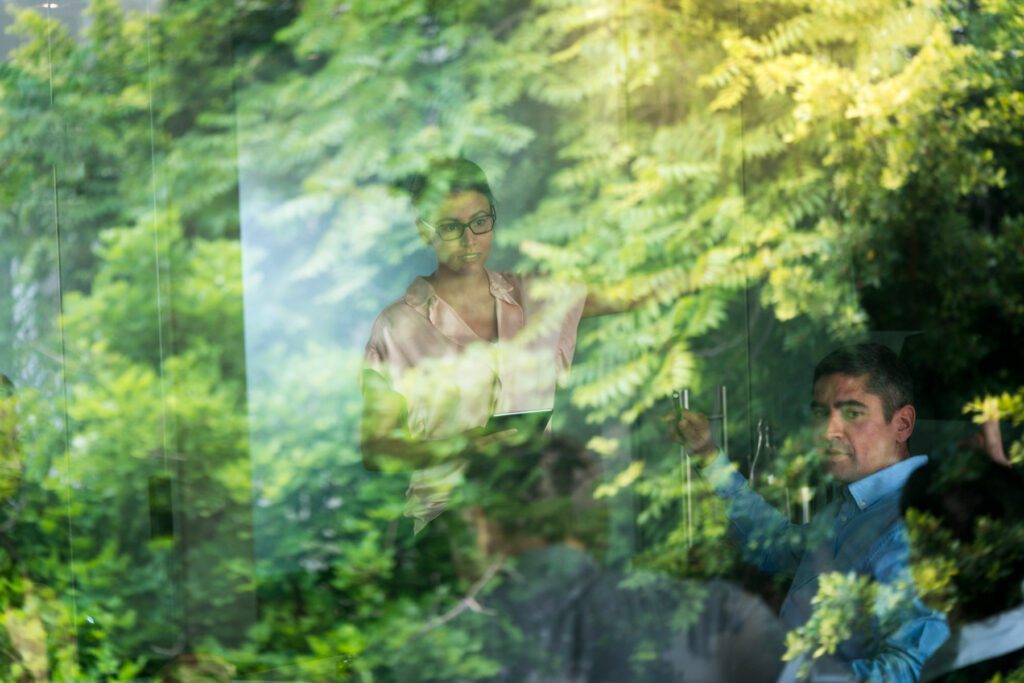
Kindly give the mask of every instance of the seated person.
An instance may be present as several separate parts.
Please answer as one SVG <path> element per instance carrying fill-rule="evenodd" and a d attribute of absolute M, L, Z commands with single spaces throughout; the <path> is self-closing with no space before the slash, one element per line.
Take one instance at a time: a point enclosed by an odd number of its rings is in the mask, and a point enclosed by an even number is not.
<path fill-rule="evenodd" d="M 747 559 L 766 572 L 794 574 L 780 614 L 786 629 L 799 629 L 811 619 L 821 576 L 833 572 L 867 577 L 877 584 L 897 585 L 908 577 L 908 542 L 899 509 L 900 492 L 911 473 L 928 462 L 926 455 L 910 456 L 908 441 L 916 424 L 910 376 L 892 350 L 878 344 L 859 344 L 835 350 L 815 367 L 811 407 L 822 466 L 840 484 L 839 496 L 806 525 L 796 525 L 758 496 L 713 443 L 707 417 L 687 411 L 671 418 L 673 438 L 686 446 L 693 457 L 704 464 L 703 472 L 718 496 L 727 501 L 731 533 L 741 543 Z M 916 682 L 924 662 L 948 637 L 948 629 L 941 614 L 927 608 L 911 597 L 896 626 L 884 629 L 874 618 L 867 633 L 857 633 L 840 643 L 828 666 L 849 678 L 889 683 Z"/>

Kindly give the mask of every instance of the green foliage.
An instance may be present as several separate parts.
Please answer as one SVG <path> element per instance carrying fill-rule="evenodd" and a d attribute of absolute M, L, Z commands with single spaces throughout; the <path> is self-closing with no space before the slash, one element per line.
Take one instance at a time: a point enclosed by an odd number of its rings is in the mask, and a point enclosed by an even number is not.
<path fill-rule="evenodd" d="M 1019 683 L 1024 680 L 1024 668 L 1019 668 L 1010 673 L 1004 678 L 1002 674 L 998 673 L 989 680 L 988 683 Z"/>
<path fill-rule="evenodd" d="M 115 0 L 93 0 L 81 35 L 35 9 L 14 10 L 11 31 L 21 41 L 0 69 L 0 346 L 28 385 L 17 407 L 24 463 L 13 522 L 19 549 L 4 560 L 3 619 L 46 634 L 48 672 L 56 679 L 114 679 L 154 674 L 181 650 L 202 655 L 194 664 L 229 659 L 241 678 L 276 668 L 311 680 L 411 678 L 428 669 L 439 679 L 487 679 L 497 671 L 479 614 L 427 630 L 470 590 L 477 560 L 436 546 L 425 560 L 405 533 L 403 475 L 365 473 L 358 450 L 360 322 L 382 308 L 395 275 L 420 253 L 407 200 L 394 186 L 439 158 L 465 154 L 487 168 L 499 199 L 498 260 L 551 274 L 555 286 L 582 286 L 630 312 L 590 321 L 582 328 L 567 415 L 588 444 L 608 470 L 586 515 L 556 496 L 518 519 L 545 537 L 600 537 L 618 505 L 636 505 L 639 550 L 599 538 L 592 546 L 669 576 L 736 576 L 737 552 L 726 541 L 723 507 L 699 477 L 684 485 L 678 453 L 649 422 L 670 391 L 686 385 L 703 394 L 721 382 L 746 394 L 727 431 L 742 459 L 756 416 L 782 414 L 793 423 L 807 393 L 791 376 L 821 345 L 878 329 L 923 329 L 944 339 L 923 358 L 965 396 L 990 396 L 967 407 L 980 418 L 1024 422 L 1017 356 L 1005 355 L 1022 331 L 1022 75 L 1017 52 L 1024 10 L 1013 0 L 987 0 L 977 6 L 871 0 L 646 3 L 377 1 L 282 3 L 171 2 L 152 15 L 123 11 Z M 824 580 L 813 621 L 790 637 L 790 652 L 829 653 L 884 595 L 858 577 Z M 820 483 L 805 434 L 789 424 L 777 457 L 763 471 L 768 499 L 795 512 L 797 491 Z M 1007 566 L 981 551 L 1006 543 L 987 526 L 974 547 L 923 569 L 922 586 L 949 608 L 966 577 Z M 524 499 L 480 483 L 459 494 L 467 507 L 484 502 L 513 520 Z M 1 673 L 15 679 L 41 662 L 22 655 Z M 642 460 L 623 462 L 625 444 L 623 424 Z M 784 360 L 758 363 L 761 341 Z M 1024 462 L 1024 441 L 1009 450 L 1014 463 Z M 686 503 L 695 511 L 691 529 L 682 522 Z"/>
<path fill-rule="evenodd" d="M 1017 427 L 1024 423 L 1024 388 L 1020 388 L 1015 393 L 1005 392 L 996 396 L 989 396 L 977 398 L 964 406 L 964 413 L 971 415 L 974 423 L 981 424 L 991 421 L 1005 421 Z M 1019 438 L 1010 444 L 1008 456 L 1010 463 L 1015 466 L 1021 465 L 1024 461 L 1024 438 Z"/>
<path fill-rule="evenodd" d="M 810 666 L 815 659 L 834 654 L 841 642 L 858 635 L 869 640 L 873 634 L 894 632 L 915 610 L 915 586 L 905 578 L 890 584 L 877 583 L 871 577 L 833 572 L 820 576 L 817 594 L 812 599 L 813 613 L 806 623 L 787 633 L 785 659 L 790 660 L 803 655 L 810 655 L 806 665 Z"/>
<path fill-rule="evenodd" d="M 914 579 L 922 600 L 937 610 L 959 617 L 965 610 L 970 614 L 970 602 L 980 595 L 992 595 L 991 585 L 1014 586 L 999 595 L 997 601 L 1006 609 L 1017 606 L 1023 599 L 1015 577 L 1022 558 L 1020 541 L 1024 538 L 1024 531 L 1017 520 L 994 520 L 982 517 L 974 521 L 973 540 L 969 544 L 959 540 L 933 516 L 912 509 L 908 511 L 907 526 L 913 550 L 913 565 Z"/>
<path fill-rule="evenodd" d="M 870 606 L 874 603 L 877 593 L 877 585 L 868 577 L 834 572 L 820 576 L 818 592 L 812 600 L 814 611 L 811 618 L 806 624 L 787 634 L 787 646 L 786 659 L 793 659 L 808 652 L 814 658 L 834 653 L 839 644 L 857 633 L 868 633 L 871 616 Z"/>

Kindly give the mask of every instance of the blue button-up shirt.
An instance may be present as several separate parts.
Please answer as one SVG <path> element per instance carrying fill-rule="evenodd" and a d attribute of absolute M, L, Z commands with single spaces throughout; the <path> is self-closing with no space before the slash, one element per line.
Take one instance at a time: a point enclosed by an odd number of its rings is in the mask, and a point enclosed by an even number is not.
<path fill-rule="evenodd" d="M 729 501 L 728 514 L 731 532 L 741 542 L 746 558 L 765 571 L 794 573 L 794 578 L 779 615 L 789 630 L 807 623 L 813 610 L 811 601 L 817 592 L 819 577 L 827 572 L 856 573 L 886 584 L 909 578 L 909 547 L 899 508 L 899 495 L 910 474 L 928 461 L 926 456 L 914 456 L 839 489 L 841 494 L 818 513 L 809 525 L 796 525 L 756 494 L 723 454 L 719 456 L 703 471 L 719 496 Z M 857 679 L 890 683 L 917 682 L 923 663 L 950 635 L 944 617 L 914 599 L 902 622 L 892 632 L 855 636 L 840 644 L 836 657 L 848 663 Z"/>

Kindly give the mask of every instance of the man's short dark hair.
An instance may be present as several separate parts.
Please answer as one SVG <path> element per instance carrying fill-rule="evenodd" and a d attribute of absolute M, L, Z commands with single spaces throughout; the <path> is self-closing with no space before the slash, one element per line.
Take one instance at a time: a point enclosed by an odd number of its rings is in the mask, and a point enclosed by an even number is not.
<path fill-rule="evenodd" d="M 452 193 L 464 191 L 473 191 L 478 192 L 486 197 L 492 208 L 495 206 L 495 200 L 485 173 L 476 163 L 464 158 L 455 158 L 433 162 L 425 174 L 418 174 L 406 180 L 406 184 L 413 205 L 422 211 L 431 211 L 446 196 Z"/>
<path fill-rule="evenodd" d="M 910 373 L 896 354 L 886 346 L 875 343 L 860 343 L 842 347 L 833 351 L 820 361 L 815 368 L 813 380 L 815 384 L 820 378 L 835 374 L 867 377 L 865 387 L 868 392 L 880 397 L 886 421 L 891 420 L 896 410 L 914 402 L 913 385 Z"/>

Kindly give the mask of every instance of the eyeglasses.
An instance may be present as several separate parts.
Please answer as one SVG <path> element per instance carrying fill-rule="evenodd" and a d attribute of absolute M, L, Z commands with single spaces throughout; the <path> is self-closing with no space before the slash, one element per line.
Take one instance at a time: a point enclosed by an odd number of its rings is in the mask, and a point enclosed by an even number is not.
<path fill-rule="evenodd" d="M 482 213 L 478 214 L 465 223 L 453 220 L 447 220 L 435 226 L 421 218 L 421 222 L 436 233 L 442 241 L 454 241 L 462 238 L 467 227 L 474 235 L 482 235 L 492 231 L 496 221 L 496 216 L 493 210 L 489 213 Z"/>

